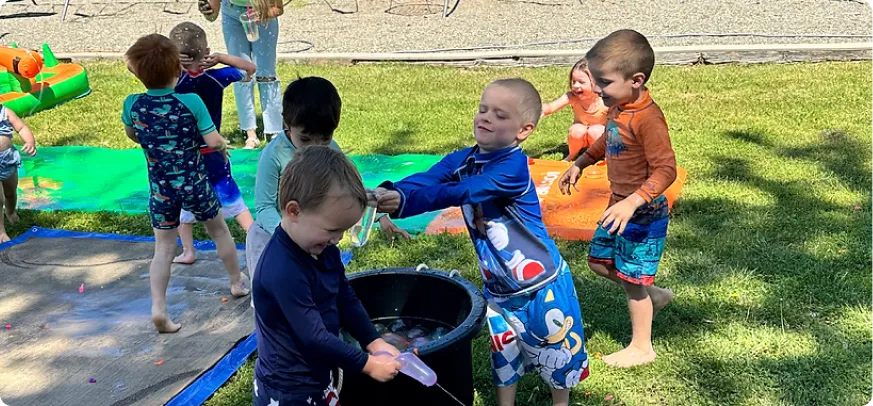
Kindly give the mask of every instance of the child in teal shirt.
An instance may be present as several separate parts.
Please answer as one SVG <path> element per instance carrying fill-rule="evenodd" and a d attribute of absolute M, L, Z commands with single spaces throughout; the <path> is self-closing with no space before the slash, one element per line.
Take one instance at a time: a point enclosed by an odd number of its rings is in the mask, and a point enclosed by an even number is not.
<path fill-rule="evenodd" d="M 321 145 L 340 150 L 339 146 L 333 139 L 333 134 L 339 123 L 341 111 L 341 99 L 335 86 L 328 80 L 318 77 L 305 77 L 291 82 L 283 94 L 282 113 L 286 131 L 273 139 L 262 151 L 259 160 L 255 184 L 255 202 L 256 222 L 247 230 L 246 243 L 246 256 L 247 268 L 252 277 L 265 246 L 281 220 L 278 195 L 280 175 L 294 155 L 296 150 L 311 145 Z M 395 232 L 408 239 L 409 234 L 395 225 L 386 215 L 379 219 L 382 230 L 392 236 Z"/>

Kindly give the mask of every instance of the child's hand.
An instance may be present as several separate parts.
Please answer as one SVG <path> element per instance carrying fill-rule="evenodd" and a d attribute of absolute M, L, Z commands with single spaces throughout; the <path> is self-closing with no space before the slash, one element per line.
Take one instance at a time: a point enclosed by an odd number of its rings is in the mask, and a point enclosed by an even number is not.
<path fill-rule="evenodd" d="M 226 161 L 229 161 L 230 155 L 228 148 L 229 148 L 229 144 L 226 139 L 222 138 L 222 142 L 220 146 L 212 149 L 214 150 L 221 153 Z"/>
<path fill-rule="evenodd" d="M 199 67 L 204 70 L 209 69 L 215 66 L 219 63 L 220 58 L 220 54 L 215 53 L 205 56 L 201 61 Z"/>
<path fill-rule="evenodd" d="M 377 198 L 377 211 L 384 213 L 394 213 L 399 208 L 401 199 L 399 192 L 379 187 L 374 192 Z"/>
<path fill-rule="evenodd" d="M 582 170 L 577 165 L 573 164 L 569 169 L 567 169 L 560 179 L 559 182 L 559 187 L 562 194 L 567 195 L 571 195 L 570 186 L 578 192 L 580 190 L 576 187 L 576 183 L 577 183 Z"/>
<path fill-rule="evenodd" d="M 635 193 L 624 199 L 607 209 L 603 214 L 598 222 L 599 226 L 604 229 L 609 227 L 608 234 L 616 234 L 614 233 L 623 234 L 627 224 L 639 207 L 645 204 L 645 200 Z"/>
<path fill-rule="evenodd" d="M 34 143 L 32 142 L 26 142 L 22 148 L 22 151 L 32 157 L 36 155 L 36 148 Z"/>
<path fill-rule="evenodd" d="M 397 357 L 400 353 L 398 349 L 392 345 L 388 343 L 381 338 L 377 338 L 377 339 L 370 343 L 366 348 L 369 353 L 374 354 L 378 353 L 379 351 L 383 351 L 391 354 L 391 357 Z"/>
<path fill-rule="evenodd" d="M 386 382 L 393 379 L 401 369 L 401 365 L 397 360 L 390 356 L 383 355 L 379 356 L 370 355 L 364 368 L 363 372 L 379 382 Z"/>
<path fill-rule="evenodd" d="M 182 53 L 180 53 L 180 61 L 183 68 L 188 65 L 192 63 L 193 63 L 193 58 L 190 56 L 186 54 Z"/>
<path fill-rule="evenodd" d="M 376 206 L 378 201 L 376 193 L 374 189 L 372 189 L 366 188 L 367 206 Z"/>
<path fill-rule="evenodd" d="M 410 234 L 406 231 L 398 226 L 387 216 L 382 216 L 379 220 L 380 225 L 383 232 L 393 241 L 395 234 L 399 234 L 402 238 L 406 240 L 410 240 L 411 238 Z"/>

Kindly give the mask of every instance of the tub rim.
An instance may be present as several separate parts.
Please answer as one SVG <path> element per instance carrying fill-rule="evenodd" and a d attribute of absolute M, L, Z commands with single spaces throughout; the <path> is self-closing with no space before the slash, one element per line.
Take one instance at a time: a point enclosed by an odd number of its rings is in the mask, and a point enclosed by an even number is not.
<path fill-rule="evenodd" d="M 429 355 L 453 346 L 457 343 L 463 341 L 470 341 L 478 335 L 484 326 L 487 304 L 483 293 L 478 287 L 455 271 L 449 272 L 436 269 L 423 269 L 412 267 L 391 267 L 371 269 L 348 274 L 347 278 L 351 280 L 363 277 L 377 275 L 413 275 L 440 278 L 459 285 L 467 292 L 471 300 L 471 310 L 465 319 L 454 329 L 440 339 L 418 347 L 410 348 L 401 352 L 413 352 L 417 349 L 416 355 L 423 356 Z M 462 326 L 470 326 L 463 332 Z"/>

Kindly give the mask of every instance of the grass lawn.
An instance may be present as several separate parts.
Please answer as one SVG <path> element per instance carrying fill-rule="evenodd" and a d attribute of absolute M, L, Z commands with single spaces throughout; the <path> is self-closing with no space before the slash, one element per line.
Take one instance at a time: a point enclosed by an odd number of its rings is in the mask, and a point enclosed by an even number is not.
<path fill-rule="evenodd" d="M 586 267 L 587 243 L 557 242 L 576 276 L 591 363 L 591 376 L 573 390 L 572 405 L 862 405 L 871 399 L 871 84 L 871 62 L 744 66 L 657 67 L 649 87 L 667 116 L 679 164 L 688 170 L 688 182 L 672 215 L 667 246 L 658 276 L 659 284 L 674 289 L 676 301 L 657 316 L 653 331 L 658 358 L 652 365 L 628 370 L 609 369 L 598 358 L 628 344 L 631 333 L 624 296 L 620 288 L 593 275 Z M 328 66 L 280 65 L 280 75 L 285 81 L 297 75 L 322 75 L 335 83 L 343 97 L 343 118 L 335 138 L 346 150 L 357 154 L 444 153 L 472 144 L 472 118 L 484 85 L 497 77 L 522 76 L 533 82 L 548 101 L 565 91 L 567 68 L 518 69 L 514 68 L 464 69 L 393 65 Z M 123 97 L 142 88 L 120 63 L 87 64 L 94 92 L 87 97 L 27 119 L 40 145 L 83 145 L 130 148 L 119 119 Z M 481 285 L 471 243 L 466 236 L 420 236 L 409 242 L 388 243 L 380 237 L 355 253 L 350 272 L 382 266 L 411 266 L 426 261 L 432 268 L 461 269 L 464 276 Z M 31 226 L 150 235 L 148 217 L 97 213 L 22 212 L 22 223 L 9 229 L 13 237 Z M 545 120 L 523 148 L 533 157 L 560 158 L 571 116 L 569 109 Z M 474 381 L 477 405 L 495 405 L 490 377 L 486 334 L 474 340 Z M 207 403 L 212 406 L 250 404 L 252 361 Z M 535 374 L 520 381 L 518 405 L 549 405 L 549 391 Z M 230 91 L 225 99 L 225 130 L 238 125 Z M 235 145 L 242 145 L 242 133 L 228 134 Z M 242 231 L 232 224 L 237 243 L 245 241 Z M 196 238 L 207 238 L 200 229 Z"/>

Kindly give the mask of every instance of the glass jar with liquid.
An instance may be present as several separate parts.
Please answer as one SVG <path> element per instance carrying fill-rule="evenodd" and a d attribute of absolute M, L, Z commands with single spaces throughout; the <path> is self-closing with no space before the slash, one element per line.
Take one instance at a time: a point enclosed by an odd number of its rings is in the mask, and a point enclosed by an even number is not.
<path fill-rule="evenodd" d="M 357 224 L 350 229 L 350 239 L 352 244 L 357 247 L 363 247 L 367 242 L 373 227 L 377 214 L 375 203 L 372 204 L 374 205 L 368 204 L 365 209 L 362 217 Z"/>

